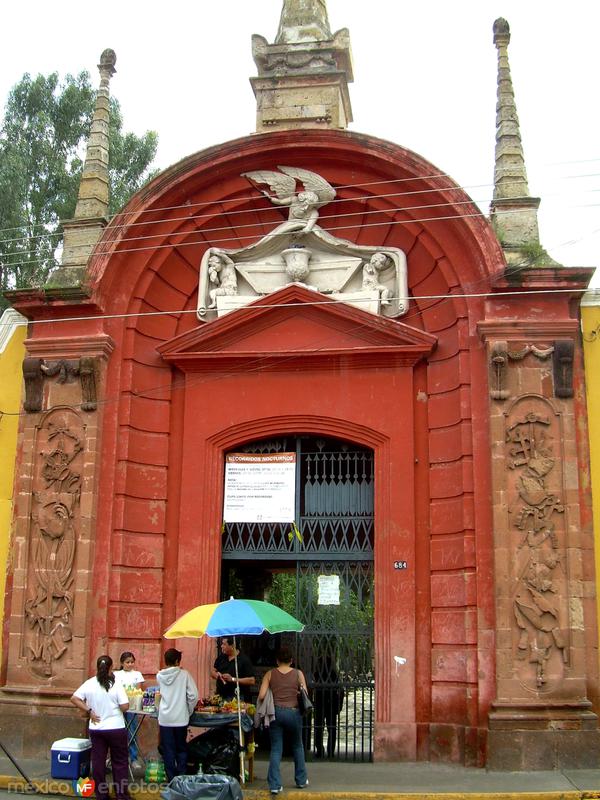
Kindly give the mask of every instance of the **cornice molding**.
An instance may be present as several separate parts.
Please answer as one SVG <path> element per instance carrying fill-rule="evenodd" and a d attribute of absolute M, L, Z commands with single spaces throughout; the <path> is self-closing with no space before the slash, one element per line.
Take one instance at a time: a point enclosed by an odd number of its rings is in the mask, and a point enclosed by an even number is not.
<path fill-rule="evenodd" d="M 491 282 L 492 291 L 491 295 L 492 299 L 495 291 L 501 292 L 507 290 L 517 292 L 521 291 L 525 292 L 535 289 L 550 291 L 560 289 L 572 289 L 574 294 L 586 289 L 595 271 L 594 267 L 572 267 L 550 266 L 548 267 L 530 267 L 524 268 L 510 274 L 500 274 L 494 277 Z"/>
<path fill-rule="evenodd" d="M 31 357 L 53 359 L 72 359 L 84 356 L 91 357 L 98 356 L 108 358 L 115 348 L 114 340 L 107 334 L 100 334 L 93 336 L 77 336 L 59 339 L 55 338 L 38 338 L 25 340 L 26 353 Z"/>
<path fill-rule="evenodd" d="M 26 326 L 28 322 L 26 318 L 13 308 L 6 308 L 0 318 L 0 354 L 3 353 L 11 340 L 17 328 L 21 326 Z"/>
<path fill-rule="evenodd" d="M 506 320 L 490 320 L 477 323 L 477 329 L 479 334 L 484 341 L 488 341 L 492 339 L 500 339 L 508 341 L 519 341 L 523 340 L 541 342 L 545 342 L 559 338 L 577 338 L 580 328 L 578 320 L 540 320 L 539 322 Z"/>
<path fill-rule="evenodd" d="M 176 352 L 163 355 L 164 360 L 175 365 L 184 372 L 206 370 L 246 371 L 250 364 L 253 371 L 286 371 L 291 369 L 306 368 L 313 370 L 328 370 L 338 366 L 347 369 L 362 369 L 366 368 L 393 369 L 400 367 L 412 367 L 431 352 L 432 347 L 412 346 L 385 346 L 361 348 L 354 347 L 326 350 L 304 351 L 285 351 L 270 353 L 264 351 L 224 352 L 220 351 L 208 352 Z"/>

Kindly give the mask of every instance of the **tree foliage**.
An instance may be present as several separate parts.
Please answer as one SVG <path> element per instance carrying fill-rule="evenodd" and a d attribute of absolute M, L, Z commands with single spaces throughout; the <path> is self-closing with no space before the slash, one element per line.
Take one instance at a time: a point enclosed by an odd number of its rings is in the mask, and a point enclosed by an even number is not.
<path fill-rule="evenodd" d="M 68 75 L 61 81 L 57 73 L 33 78 L 26 73 L 9 94 L 0 133 L 0 290 L 43 285 L 56 264 L 62 239 L 60 222 L 73 217 L 96 95 L 86 71 L 76 76 Z M 140 136 L 122 131 L 123 120 L 118 101 L 111 97 L 109 168 L 110 194 L 110 213 L 115 213 L 152 175 L 148 169 L 156 153 L 157 134 L 149 131 Z"/>

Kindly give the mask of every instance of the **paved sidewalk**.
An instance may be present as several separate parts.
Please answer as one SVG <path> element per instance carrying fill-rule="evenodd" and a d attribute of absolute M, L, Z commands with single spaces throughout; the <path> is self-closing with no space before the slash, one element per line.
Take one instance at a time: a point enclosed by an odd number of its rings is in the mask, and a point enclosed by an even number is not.
<path fill-rule="evenodd" d="M 586 800 L 590 798 L 600 798 L 600 769 L 527 772 L 492 772 L 482 769 L 424 762 L 412 763 L 368 763 L 312 762 L 308 764 L 310 786 L 304 790 L 296 790 L 293 780 L 293 768 L 290 760 L 284 760 L 281 767 L 285 790 L 281 795 L 282 800 L 321 800 L 325 798 L 377 800 L 400 800 L 408 795 L 413 800 L 416 795 L 430 799 L 441 794 L 445 800 L 465 798 L 469 800 L 505 800 L 526 794 L 528 800 Z M 72 794 L 70 783 L 50 780 L 50 760 L 18 759 L 19 765 L 29 778 L 46 794 Z M 255 781 L 243 787 L 246 800 L 266 800 L 271 798 L 266 782 L 267 761 L 260 759 L 255 762 Z M 24 785 L 17 770 L 6 757 L 0 757 L 0 788 L 16 790 Z M 132 785 L 132 794 L 139 800 L 159 800 L 159 789 L 155 786 L 138 787 Z"/>

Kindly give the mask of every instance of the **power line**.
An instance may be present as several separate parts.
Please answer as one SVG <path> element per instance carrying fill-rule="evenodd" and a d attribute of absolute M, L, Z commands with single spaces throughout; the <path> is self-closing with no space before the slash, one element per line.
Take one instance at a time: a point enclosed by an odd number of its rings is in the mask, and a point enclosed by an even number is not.
<path fill-rule="evenodd" d="M 223 237 L 211 243 L 206 241 L 205 234 L 231 230 L 229 227 L 212 229 L 181 232 L 177 231 L 166 233 L 164 237 L 175 236 L 181 236 L 185 233 L 188 238 L 196 234 L 202 237 L 196 240 L 177 243 L 155 244 L 144 247 L 120 248 L 112 250 L 95 250 L 93 255 L 98 256 L 106 255 L 110 253 L 119 254 L 135 252 L 154 251 L 165 249 L 177 249 L 205 244 L 216 247 L 229 242 L 241 242 L 245 240 L 257 240 L 256 235 Z M 381 222 L 361 223 L 359 228 L 385 227 L 392 227 L 396 225 L 403 225 L 475 218 L 484 218 L 487 222 L 488 218 L 484 212 L 479 210 L 469 214 L 452 214 L 435 217 L 411 218 L 404 220 L 388 220 Z M 29 259 L 21 261 L 6 263 L 5 267 L 11 267 L 45 263 L 46 259 Z M 324 230 L 328 233 L 332 231 L 350 230 L 356 227 L 353 223 L 348 225 L 332 226 Z M 499 217 L 519 213 L 521 209 L 496 210 L 495 215 Z M 287 235 L 289 231 L 275 231 L 263 235 L 263 239 L 274 237 L 281 235 Z M 401 214 L 405 209 L 400 208 L 392 210 L 394 214 Z M 237 226 L 257 228 L 257 224 L 247 226 Z M 599 204 L 591 204 L 587 207 L 594 207 Z M 384 250 L 386 245 L 381 245 Z M 117 241 L 129 241 L 126 239 Z M 373 212 L 362 212 L 368 214 Z M 102 244 L 101 240 L 98 245 Z"/>
<path fill-rule="evenodd" d="M 422 209 L 435 208 L 478 203 L 483 201 L 469 199 L 459 201 L 413 206 L 391 207 L 380 209 L 363 209 L 359 211 L 337 214 L 319 215 L 319 220 L 335 219 L 376 214 L 387 214 Z M 257 209 L 249 209 L 198 216 L 170 218 L 126 225 L 118 225 L 111 227 L 111 231 L 117 229 L 124 228 L 128 229 L 135 226 L 161 224 L 165 222 L 194 221 L 201 219 L 217 219 L 221 217 L 231 218 L 235 215 L 248 214 L 255 214 L 261 211 L 271 211 L 276 210 L 271 206 Z M 101 240 L 102 245 L 135 241 L 164 237 L 170 235 L 182 235 L 181 230 L 167 234 L 163 233 Z M 205 228 L 187 231 L 187 233 L 213 233 L 231 230 L 233 226 L 229 225 L 225 227 Z M 265 225 L 269 222 L 256 222 L 249 223 L 235 223 L 235 231 L 244 228 L 255 228 L 259 225 Z M 46 238 L 44 235 L 35 237 L 22 237 L 6 240 L 1 240 L 2 245 L 7 242 L 29 241 L 33 238 Z M 401 195 L 379 195 L 368 200 L 393 197 Z M 357 198 L 348 198 L 339 202 L 357 202 Z M 63 236 L 62 232 L 57 232 L 49 236 Z M 418 194 L 422 192 L 412 192 L 407 194 Z M 362 199 L 358 202 L 365 202 L 368 198 Z M 506 198 L 510 200 L 517 200 L 520 198 Z"/>
<path fill-rule="evenodd" d="M 180 217 L 166 217 L 154 220 L 110 225 L 110 232 L 136 227 L 178 222 L 187 222 L 208 219 L 230 218 L 237 216 L 277 210 L 270 205 L 206 214 L 197 214 Z M 388 213 L 399 210 L 405 211 L 428 208 L 470 204 L 479 205 L 488 202 L 488 198 L 477 199 L 468 198 L 464 200 L 450 201 L 443 203 L 413 206 L 405 206 L 401 208 L 390 207 L 383 209 L 372 209 L 342 214 L 321 214 L 319 219 L 334 219 L 367 213 Z M 327 206 L 343 203 L 353 203 L 370 202 L 376 200 L 411 196 L 435 192 L 462 191 L 465 187 L 445 187 L 445 188 L 417 190 L 385 194 L 369 195 L 358 197 L 339 198 L 329 202 Z M 0 244 L 23 242 L 29 242 L 50 237 L 63 237 L 63 230 L 53 232 L 32 236 L 23 236 L 0 240 Z M 103 240 L 101 244 L 107 244 L 142 239 L 157 238 L 166 234 L 151 234 L 141 237 L 127 237 Z M 255 222 L 244 225 L 236 222 L 236 228 L 245 227 L 255 227 L 260 223 Z M 578 194 L 597 193 L 600 189 L 590 188 Z M 206 232 L 212 232 L 231 229 L 231 224 L 226 228 L 207 229 Z M 544 195 L 545 199 L 564 196 L 560 193 Z M 502 199 L 517 201 L 523 197 L 517 196 Z M 244 202 L 240 197 L 236 202 Z M 480 188 L 475 185 L 467 188 Z"/>
<path fill-rule="evenodd" d="M 494 291 L 432 295 L 409 295 L 405 297 L 398 297 L 390 296 L 390 300 L 424 301 L 429 300 L 448 300 L 480 298 L 537 295 L 547 295 L 552 296 L 563 293 L 586 293 L 587 288 L 568 288 L 564 289 L 537 289 L 517 291 Z M 122 319 L 197 314 L 197 309 L 178 309 L 176 310 L 141 312 L 130 312 L 117 314 L 93 315 L 33 320 L 15 321 L 0 324 L 24 326 L 99 320 Z M 339 299 L 327 299 L 316 301 L 279 304 L 258 303 L 254 300 L 250 305 L 237 307 L 235 311 L 277 308 L 284 308 L 348 304 L 347 300 Z M 371 302 L 371 300 L 359 301 L 352 302 Z"/>
<path fill-rule="evenodd" d="M 106 407 L 111 404 L 120 402 L 123 396 L 127 395 L 140 398 L 153 399 L 148 396 L 168 388 L 174 389 L 194 387 L 209 382 L 213 384 L 218 381 L 225 380 L 239 375 L 239 370 L 229 370 L 216 376 L 200 375 L 180 380 L 171 373 L 171 379 L 167 382 L 148 387 L 142 392 L 137 392 L 130 388 L 120 392 L 116 396 L 102 398 L 97 405 Z M 522 292 L 515 291 L 474 293 L 442 295 L 414 296 L 411 300 L 438 300 L 442 302 L 463 298 L 484 298 L 490 296 L 532 295 L 548 294 L 547 290 L 526 290 Z M 104 315 L 92 317 L 69 318 L 54 320 L 39 320 L 28 324 L 69 321 L 83 321 L 91 319 L 120 319 L 132 317 L 197 313 L 194 309 L 162 312 L 141 312 L 132 314 Z M 271 354 L 257 356 L 252 362 L 245 362 L 244 375 L 260 373 L 266 360 L 271 360 Z M 345 301 L 326 300 L 304 303 L 288 303 L 286 307 L 299 307 L 337 304 Z M 324 352 L 328 342 L 337 339 L 339 334 L 335 333 L 329 337 L 322 339 L 318 346 L 308 351 L 314 354 Z M 240 307 L 238 311 L 252 311 L 258 308 L 282 308 L 281 304 L 258 304 L 251 307 Z M 290 362 L 301 356 L 305 356 L 307 351 L 300 353 L 280 356 L 280 363 Z M 0 415 L 21 417 L 27 416 L 27 412 L 4 412 L 0 411 Z M 404 315 L 403 321 L 422 315 L 420 310 L 415 310 Z M 356 332 L 369 325 L 368 320 L 352 327 L 352 331 Z M 587 290 L 558 289 L 551 294 L 560 293 Z M 83 404 L 77 404 L 72 407 L 79 407 Z"/>
<path fill-rule="evenodd" d="M 193 203 L 188 202 L 172 206 L 143 209 L 132 211 L 120 211 L 111 218 L 133 216 L 187 208 L 185 209 L 199 208 L 218 204 L 239 203 L 241 198 L 227 198 L 216 201 L 204 201 Z M 436 173 L 431 175 L 392 179 L 385 179 L 352 184 L 340 185 L 334 188 L 338 191 L 344 189 L 358 188 L 379 185 L 384 185 L 431 180 L 441 178 L 453 179 L 448 173 Z M 380 197 L 389 197 L 437 191 L 464 191 L 495 186 L 494 181 L 462 186 L 454 184 L 447 186 L 433 186 L 427 189 L 404 193 L 381 195 L 375 194 L 365 196 L 370 199 Z M 567 180 L 600 176 L 600 172 L 574 175 L 560 176 L 560 180 Z M 23 226 L 15 226 L 0 229 L 0 234 L 14 230 L 21 230 Z M 355 198 L 340 198 L 330 201 L 328 205 L 357 199 Z M 504 181 L 504 185 L 518 184 L 522 181 Z M 44 227 L 44 223 L 38 223 L 30 227 L 37 228 Z M 156 222 L 169 221 L 173 218 L 165 218 Z M 264 209 L 269 209 L 273 206 L 265 206 Z M 130 224 L 145 224 L 143 222 Z M 183 216 L 183 220 L 190 218 Z M 233 213 L 246 213 L 244 212 L 230 212 Z M 228 212 L 223 212 L 224 216 Z"/>

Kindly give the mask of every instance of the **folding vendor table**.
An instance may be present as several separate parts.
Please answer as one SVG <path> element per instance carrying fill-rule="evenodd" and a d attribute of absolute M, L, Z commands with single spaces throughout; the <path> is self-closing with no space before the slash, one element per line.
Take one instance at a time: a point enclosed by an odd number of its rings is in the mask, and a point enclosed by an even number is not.
<path fill-rule="evenodd" d="M 226 713 L 215 713 L 193 712 L 189 722 L 188 727 L 208 728 L 231 727 L 238 729 L 238 712 Z M 254 730 L 253 719 L 245 712 L 241 713 L 241 723 L 243 738 L 241 744 L 245 749 L 248 774 L 248 782 L 253 781 L 254 771 Z M 158 719 L 158 711 L 135 711 L 130 709 L 129 713 L 132 715 L 126 723 L 127 730 L 135 737 L 138 733 L 147 717 Z"/>

